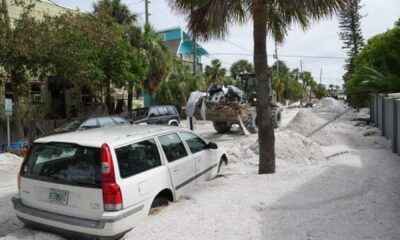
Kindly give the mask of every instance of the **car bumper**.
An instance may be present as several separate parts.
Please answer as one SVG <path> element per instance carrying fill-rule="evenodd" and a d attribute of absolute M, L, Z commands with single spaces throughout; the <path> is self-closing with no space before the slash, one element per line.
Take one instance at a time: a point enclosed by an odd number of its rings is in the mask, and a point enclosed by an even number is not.
<path fill-rule="evenodd" d="M 144 211 L 150 207 L 145 204 L 141 204 L 118 212 L 105 212 L 99 220 L 92 220 L 73 217 L 49 212 L 27 206 L 23 204 L 19 196 L 15 196 L 12 200 L 17 217 L 23 222 L 30 226 L 48 231 L 60 233 L 60 234 L 70 236 L 104 237 L 112 239 L 122 235 L 134 227 L 137 223 L 141 221 L 148 215 L 148 211 Z"/>

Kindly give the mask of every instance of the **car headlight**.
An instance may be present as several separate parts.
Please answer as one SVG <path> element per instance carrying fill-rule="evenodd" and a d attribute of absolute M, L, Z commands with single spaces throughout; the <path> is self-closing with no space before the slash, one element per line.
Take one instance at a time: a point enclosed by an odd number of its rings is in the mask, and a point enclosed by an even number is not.
<path fill-rule="evenodd" d="M 257 98 L 254 98 L 253 101 L 256 102 L 257 100 Z"/>

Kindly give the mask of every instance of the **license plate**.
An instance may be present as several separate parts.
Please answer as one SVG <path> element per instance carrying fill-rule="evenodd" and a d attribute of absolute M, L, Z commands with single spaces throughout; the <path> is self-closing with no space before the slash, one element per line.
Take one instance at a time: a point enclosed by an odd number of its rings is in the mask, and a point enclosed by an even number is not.
<path fill-rule="evenodd" d="M 49 197 L 48 198 L 49 202 L 57 204 L 66 205 L 68 202 L 68 198 L 69 192 L 67 191 L 54 189 L 50 189 L 49 193 Z"/>

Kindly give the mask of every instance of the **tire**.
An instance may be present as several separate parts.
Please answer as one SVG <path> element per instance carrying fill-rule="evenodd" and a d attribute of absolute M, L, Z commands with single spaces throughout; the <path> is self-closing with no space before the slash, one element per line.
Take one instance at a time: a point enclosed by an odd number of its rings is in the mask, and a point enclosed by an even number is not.
<path fill-rule="evenodd" d="M 272 112 L 272 117 L 271 115 L 272 120 L 272 124 L 274 129 L 279 128 L 281 124 L 281 109 L 278 107 L 272 107 L 271 114 Z"/>
<path fill-rule="evenodd" d="M 180 125 L 176 122 L 174 121 L 170 123 L 170 126 L 178 126 Z"/>
<path fill-rule="evenodd" d="M 222 156 L 218 165 L 217 174 L 219 174 L 222 166 L 224 163 L 224 165 L 228 165 L 228 159 L 227 161 L 226 157 L 223 156 L 223 158 Z"/>
<path fill-rule="evenodd" d="M 154 199 L 152 203 L 151 208 L 161 207 L 164 206 L 168 206 L 169 204 L 169 200 L 166 198 L 162 197 L 158 197 Z"/>
<path fill-rule="evenodd" d="M 229 131 L 230 131 L 232 124 L 228 122 L 213 122 L 214 129 L 219 133 L 221 134 L 226 133 Z"/>

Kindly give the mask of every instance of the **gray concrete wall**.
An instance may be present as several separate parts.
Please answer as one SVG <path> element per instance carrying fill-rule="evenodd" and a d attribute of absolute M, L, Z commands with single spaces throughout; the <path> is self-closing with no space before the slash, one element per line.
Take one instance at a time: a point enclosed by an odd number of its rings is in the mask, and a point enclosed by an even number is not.
<path fill-rule="evenodd" d="M 393 136 L 394 116 L 394 110 L 393 112 L 394 104 L 394 99 L 389 97 L 385 97 L 387 98 L 384 98 L 384 116 L 383 120 L 384 136 L 388 139 L 389 139 L 393 140 Z"/>
<path fill-rule="evenodd" d="M 378 120 L 378 108 L 379 110 L 378 105 L 378 96 L 374 96 L 374 122 L 377 126 Z"/>
<path fill-rule="evenodd" d="M 375 98 L 373 95 L 370 99 L 370 120 L 373 122 L 375 122 Z"/>
<path fill-rule="evenodd" d="M 371 119 L 375 124 L 382 132 L 382 136 L 386 138 L 391 140 L 392 144 L 392 149 L 394 153 L 398 153 L 400 156 L 400 99 L 395 99 L 391 97 L 375 96 L 371 98 L 371 107 L 370 105 L 371 113 Z"/>
<path fill-rule="evenodd" d="M 378 102 L 377 110 L 378 116 L 377 121 L 378 119 L 377 124 L 377 126 L 382 132 L 383 135 L 383 123 L 384 113 L 383 115 L 384 111 L 384 104 L 383 97 L 379 96 L 378 99 L 377 104 Z"/>
<path fill-rule="evenodd" d="M 400 99 L 396 99 L 395 102 L 395 122 L 394 133 L 396 137 L 393 143 L 394 147 L 394 152 L 399 154 L 400 156 Z"/>

